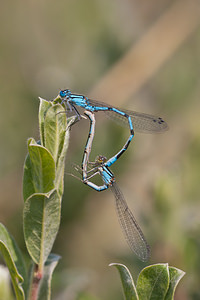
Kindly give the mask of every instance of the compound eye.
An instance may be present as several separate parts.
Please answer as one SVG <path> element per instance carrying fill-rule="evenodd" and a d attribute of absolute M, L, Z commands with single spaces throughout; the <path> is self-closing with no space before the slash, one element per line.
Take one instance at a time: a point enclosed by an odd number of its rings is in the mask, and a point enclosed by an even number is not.
<path fill-rule="evenodd" d="M 60 91 L 59 95 L 60 93 L 60 97 L 65 97 L 66 96 L 66 92 L 67 91 L 64 90 Z"/>
<path fill-rule="evenodd" d="M 97 160 L 101 163 L 105 163 L 107 159 L 106 158 L 105 156 L 101 155 L 100 154 L 97 158 Z"/>
<path fill-rule="evenodd" d="M 64 97 L 65 97 L 70 94 L 70 90 L 68 89 L 64 89 L 66 90 L 61 90 L 59 94 L 61 95 L 59 96 L 63 98 Z"/>

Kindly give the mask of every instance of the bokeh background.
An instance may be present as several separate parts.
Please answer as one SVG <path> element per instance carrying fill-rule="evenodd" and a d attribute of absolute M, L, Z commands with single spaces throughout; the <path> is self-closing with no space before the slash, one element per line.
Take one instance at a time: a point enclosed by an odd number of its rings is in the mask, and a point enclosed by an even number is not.
<path fill-rule="evenodd" d="M 0 18 L 0 104 L 0 137 L 1 141 L 0 152 L 0 219 L 14 236 L 28 259 L 23 239 L 22 218 L 23 201 L 22 189 L 23 164 L 27 151 L 26 142 L 28 137 L 38 138 L 38 96 L 50 100 L 57 96 L 60 89 L 65 88 L 117 106 L 162 116 L 168 122 L 170 130 L 164 134 L 151 135 L 137 134 L 127 152 L 112 169 L 129 205 L 144 232 L 152 250 L 150 263 L 166 262 L 185 271 L 186 275 L 181 281 L 176 294 L 176 299 L 200 299 L 200 100 L 200 1 L 142 0 L 111 1 L 107 0 L 27 1 L 5 1 L 1 3 Z M 118 262 L 126 264 L 136 279 L 139 272 L 146 264 L 139 262 L 125 242 L 115 213 L 113 195 L 109 190 L 98 194 L 72 177 L 66 174 L 61 227 L 53 251 L 63 256 L 54 274 L 53 287 L 53 300 L 69 299 L 122 299 L 123 295 L 120 280 L 116 269 L 107 267 L 109 263 Z M 109 157 L 119 149 L 130 133 L 98 113 L 96 134 L 92 154 L 93 160 L 97 154 L 103 154 Z M 72 127 L 69 150 L 66 159 L 66 172 L 72 172 L 72 162 L 80 164 L 88 130 L 88 120 L 83 120 Z"/>

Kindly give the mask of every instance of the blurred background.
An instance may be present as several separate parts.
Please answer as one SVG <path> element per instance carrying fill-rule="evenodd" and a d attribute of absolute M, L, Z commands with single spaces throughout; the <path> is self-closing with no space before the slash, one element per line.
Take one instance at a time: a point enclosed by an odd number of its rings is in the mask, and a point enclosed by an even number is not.
<path fill-rule="evenodd" d="M 138 0 L 111 1 L 107 0 L 21 1 L 6 1 L 1 4 L 0 19 L 0 66 L 0 99 L 1 103 L 0 116 L 0 178 L 0 219 L 16 239 L 28 260 L 27 254 L 23 239 L 22 218 L 23 201 L 22 190 L 23 165 L 27 150 L 26 142 L 29 137 L 39 138 L 37 114 L 39 105 L 38 96 L 51 100 L 56 97 L 60 89 L 69 88 L 73 91 L 120 107 L 162 116 L 171 127 L 167 133 L 154 135 L 136 134 L 128 151 L 112 168 L 119 186 L 151 246 L 152 253 L 150 263 L 166 262 L 187 272 L 177 290 L 175 299 L 200 299 L 200 151 L 200 6 L 198 1 Z M 139 261 L 129 248 L 123 237 L 115 212 L 113 195 L 110 190 L 100 193 L 95 192 L 71 176 L 65 175 L 65 192 L 63 201 L 61 227 L 53 251 L 62 256 L 53 278 L 53 300 L 72 299 L 124 299 L 119 276 L 116 270 L 108 267 L 108 263 L 117 262 L 126 264 L 135 279 L 142 268 L 147 265 Z M 130 132 L 98 113 L 96 134 L 91 157 L 101 154 L 109 157 L 120 149 Z M 66 172 L 72 172 L 71 163 L 81 163 L 83 151 L 88 131 L 88 120 L 83 120 L 72 127 L 69 150 L 66 159 Z"/>

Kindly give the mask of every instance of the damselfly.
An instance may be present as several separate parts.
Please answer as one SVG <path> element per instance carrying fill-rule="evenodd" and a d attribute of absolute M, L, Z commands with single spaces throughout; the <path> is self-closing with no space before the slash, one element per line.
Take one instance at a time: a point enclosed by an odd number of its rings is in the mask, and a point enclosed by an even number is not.
<path fill-rule="evenodd" d="M 143 262 L 149 259 L 150 253 L 150 248 L 146 241 L 141 229 L 140 228 L 126 202 L 123 195 L 116 182 L 114 175 L 108 167 L 112 165 L 115 162 L 110 160 L 107 161 L 105 157 L 99 155 L 96 159 L 94 163 L 89 162 L 89 158 L 93 141 L 95 128 L 95 121 L 94 114 L 89 111 L 84 112 L 90 120 L 90 129 L 84 153 L 83 158 L 81 172 L 82 170 L 82 182 L 89 186 L 97 191 L 102 191 L 106 189 L 110 188 L 113 193 L 115 197 L 116 210 L 121 227 L 125 237 L 130 247 Z M 97 185 L 89 180 L 98 174 L 100 175 L 103 181 L 103 185 Z M 88 164 L 92 165 L 92 169 L 88 170 Z"/>
<path fill-rule="evenodd" d="M 113 156 L 110 160 L 111 164 L 117 160 L 127 149 L 134 135 L 134 131 L 137 131 L 147 133 L 153 133 L 167 131 L 168 127 L 167 123 L 160 117 L 158 117 L 151 115 L 117 108 L 108 104 L 90 99 L 82 95 L 70 93 L 72 92 L 68 89 L 64 89 L 66 90 L 61 90 L 58 96 L 54 101 L 62 100 L 60 102 L 65 104 L 66 110 L 74 111 L 76 115 L 78 120 L 80 120 L 81 116 L 78 110 L 78 106 L 90 112 L 97 112 L 102 111 L 104 112 L 113 119 L 118 121 L 128 126 L 130 131 L 130 135 L 126 142 L 119 152 Z"/>

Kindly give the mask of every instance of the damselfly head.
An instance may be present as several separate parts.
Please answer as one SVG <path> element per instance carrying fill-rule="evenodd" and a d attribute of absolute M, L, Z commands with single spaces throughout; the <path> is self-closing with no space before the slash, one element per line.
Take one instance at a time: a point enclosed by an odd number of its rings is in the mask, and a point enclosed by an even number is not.
<path fill-rule="evenodd" d="M 69 96 L 70 96 L 71 92 L 69 89 L 64 89 L 66 90 L 61 90 L 59 93 L 59 94 L 61 98 L 65 98 Z"/>
<path fill-rule="evenodd" d="M 104 164 L 107 160 L 107 158 L 106 157 L 102 155 L 98 155 L 95 160 L 95 164 L 100 165 Z"/>

